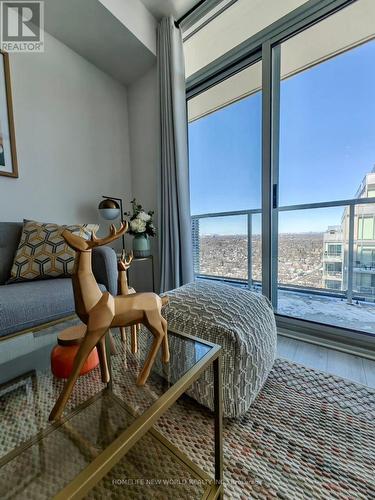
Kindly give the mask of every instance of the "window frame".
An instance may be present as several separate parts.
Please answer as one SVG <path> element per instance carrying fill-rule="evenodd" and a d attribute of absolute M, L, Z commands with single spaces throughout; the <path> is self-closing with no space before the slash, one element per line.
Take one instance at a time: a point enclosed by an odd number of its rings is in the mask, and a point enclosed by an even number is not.
<path fill-rule="evenodd" d="M 280 95 L 280 44 L 285 41 L 357 1 L 358 0 L 310 0 L 208 65 L 186 79 L 186 97 L 187 101 L 220 82 L 232 76 L 255 62 L 262 61 L 262 293 L 277 307 L 277 241 L 274 236 L 278 234 L 276 213 L 281 210 L 298 210 L 339 206 L 347 206 L 349 222 L 349 250 L 348 261 L 349 273 L 348 288 L 353 289 L 354 228 L 355 206 L 375 202 L 375 198 L 366 198 L 334 201 L 282 207 L 278 207 L 278 142 Z M 335 342 L 339 342 L 360 349 L 375 349 L 375 335 L 368 332 L 354 330 L 275 313 L 278 326 L 296 332 L 301 336 L 313 336 Z"/>

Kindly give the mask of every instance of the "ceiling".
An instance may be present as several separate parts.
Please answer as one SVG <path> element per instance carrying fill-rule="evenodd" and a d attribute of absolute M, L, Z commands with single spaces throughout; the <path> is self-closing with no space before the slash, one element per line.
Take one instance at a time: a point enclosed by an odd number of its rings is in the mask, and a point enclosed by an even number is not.
<path fill-rule="evenodd" d="M 155 64 L 155 56 L 139 40 L 133 33 L 129 30 L 98 1 L 88 0 L 45 0 L 45 30 L 73 50 L 111 76 L 126 85 L 136 80 Z"/>
<path fill-rule="evenodd" d="M 154 16 L 155 18 L 159 19 L 164 16 L 171 15 L 177 20 L 198 3 L 201 0 L 141 0 L 142 2 L 147 8 Z"/>

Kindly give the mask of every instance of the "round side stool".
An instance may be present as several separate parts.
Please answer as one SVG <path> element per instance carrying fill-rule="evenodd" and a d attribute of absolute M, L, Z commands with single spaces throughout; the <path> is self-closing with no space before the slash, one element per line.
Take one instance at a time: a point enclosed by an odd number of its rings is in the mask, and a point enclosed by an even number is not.
<path fill-rule="evenodd" d="M 75 357 L 86 331 L 86 325 L 78 325 L 66 329 L 59 333 L 57 340 L 58 344 L 53 349 L 51 353 L 51 370 L 54 376 L 65 379 L 68 378 L 72 370 L 73 364 Z M 80 376 L 85 374 L 91 371 L 99 365 L 99 359 L 96 346 L 89 355 L 80 372 Z"/>

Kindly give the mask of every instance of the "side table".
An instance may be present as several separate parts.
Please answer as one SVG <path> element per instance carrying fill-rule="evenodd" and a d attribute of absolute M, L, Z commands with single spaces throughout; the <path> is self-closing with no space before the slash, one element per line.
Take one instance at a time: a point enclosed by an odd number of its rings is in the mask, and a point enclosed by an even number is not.
<path fill-rule="evenodd" d="M 155 292 L 154 265 L 154 259 L 152 255 L 146 257 L 134 257 L 131 265 L 128 271 L 128 281 L 130 286 L 134 288 L 138 292 Z"/>

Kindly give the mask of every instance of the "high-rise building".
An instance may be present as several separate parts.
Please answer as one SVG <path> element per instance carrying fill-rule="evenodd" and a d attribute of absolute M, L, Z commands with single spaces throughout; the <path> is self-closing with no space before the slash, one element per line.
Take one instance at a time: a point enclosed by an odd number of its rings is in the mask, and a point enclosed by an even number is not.
<path fill-rule="evenodd" d="M 192 232 L 193 254 L 193 262 L 194 272 L 195 274 L 199 274 L 200 270 L 200 219 L 198 218 L 194 218 L 193 216 L 192 221 Z"/>
<path fill-rule="evenodd" d="M 334 290 L 342 290 L 343 282 L 343 258 L 344 254 L 343 243 L 343 231 L 341 226 L 329 226 L 323 237 L 323 287 Z"/>
<path fill-rule="evenodd" d="M 323 287 L 330 289 L 347 291 L 351 285 L 353 296 L 375 300 L 375 202 L 355 206 L 354 215 L 353 262 L 349 267 L 349 222 L 350 212 L 348 206 L 343 213 L 341 226 L 330 226 L 324 234 L 323 245 Z M 356 194 L 356 198 L 364 198 L 375 197 L 375 166 L 371 172 L 366 174 Z M 349 275 L 352 266 L 352 285 L 350 284 Z"/>

